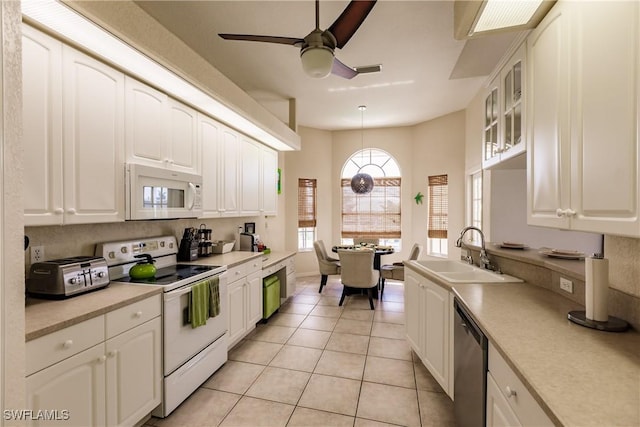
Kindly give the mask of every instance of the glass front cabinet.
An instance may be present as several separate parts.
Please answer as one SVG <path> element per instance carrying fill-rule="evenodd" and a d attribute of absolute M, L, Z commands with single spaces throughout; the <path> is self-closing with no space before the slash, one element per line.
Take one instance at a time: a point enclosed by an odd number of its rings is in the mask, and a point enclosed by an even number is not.
<path fill-rule="evenodd" d="M 484 106 L 485 110 L 484 121 L 483 150 L 483 168 L 489 168 L 503 161 L 523 153 L 526 149 L 524 138 L 524 123 L 523 119 L 524 93 L 525 45 L 523 44 L 515 53 L 488 87 Z"/>

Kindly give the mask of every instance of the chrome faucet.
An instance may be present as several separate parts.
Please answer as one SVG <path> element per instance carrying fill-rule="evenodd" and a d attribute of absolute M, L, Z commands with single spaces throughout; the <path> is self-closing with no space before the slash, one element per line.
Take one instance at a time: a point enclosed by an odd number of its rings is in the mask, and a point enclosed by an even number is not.
<path fill-rule="evenodd" d="M 481 240 L 480 261 L 480 267 L 489 270 L 501 273 L 497 266 L 494 266 L 491 262 L 486 252 L 485 245 L 485 240 L 483 232 L 478 227 L 472 226 L 468 226 L 463 228 L 456 242 L 456 247 L 461 248 L 463 244 L 463 238 L 466 232 L 470 230 L 474 230 L 478 232 L 480 236 Z M 467 256 L 467 262 L 470 257 L 470 255 Z"/>

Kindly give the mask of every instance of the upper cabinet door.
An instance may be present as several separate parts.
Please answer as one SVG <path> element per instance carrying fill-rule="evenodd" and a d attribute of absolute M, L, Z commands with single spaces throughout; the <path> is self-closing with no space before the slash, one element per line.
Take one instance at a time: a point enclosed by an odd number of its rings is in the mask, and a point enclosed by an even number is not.
<path fill-rule="evenodd" d="M 124 75 L 108 66 L 67 46 L 63 46 L 63 93 L 64 183 L 65 223 L 90 223 L 120 221 L 124 221 Z"/>
<path fill-rule="evenodd" d="M 618 235 L 640 237 L 640 215 L 638 164 L 639 156 L 638 111 L 640 76 L 640 5 L 636 2 L 559 2 L 529 37 L 529 85 L 528 212 L 528 224 Z"/>
<path fill-rule="evenodd" d="M 260 144 L 243 136 L 240 144 L 241 150 L 240 160 L 241 168 L 241 184 L 240 188 L 241 200 L 241 213 L 248 215 L 258 215 L 260 212 L 260 176 L 261 172 L 260 168 L 261 162 L 261 148 Z"/>
<path fill-rule="evenodd" d="M 26 226 L 63 224 L 62 131 L 62 43 L 30 27 L 23 25 L 22 49 L 23 91 L 23 133 L 24 155 L 24 170 L 29 172 L 24 174 L 24 220 Z"/>
<path fill-rule="evenodd" d="M 569 147 L 568 132 L 568 43 L 569 29 L 567 4 L 558 3 L 530 35 L 527 41 L 528 51 L 528 137 L 527 160 L 528 190 L 527 201 L 528 223 L 532 225 L 569 228 L 569 216 L 557 214 L 558 210 L 567 209 L 570 189 L 569 180 L 562 177 L 563 171 L 568 171 L 570 167 L 568 152 Z"/>
<path fill-rule="evenodd" d="M 484 108 L 483 147 L 482 160 L 483 158 L 483 169 L 492 166 L 499 162 L 500 158 L 499 127 L 499 118 L 502 114 L 499 110 L 499 80 L 497 77 L 489 86 L 486 92 Z"/>
<path fill-rule="evenodd" d="M 202 168 L 203 188 L 202 190 L 203 212 L 202 218 L 220 217 L 220 192 L 219 187 L 221 187 L 220 164 L 221 154 L 220 142 L 221 124 L 208 117 L 201 114 L 198 117 L 198 122 L 199 140 L 201 145 L 202 159 Z"/>
<path fill-rule="evenodd" d="M 175 100 L 169 98 L 169 109 L 171 129 L 167 154 L 167 158 L 170 168 L 176 170 L 188 173 L 196 174 L 200 174 L 200 147 L 197 135 L 197 112 L 193 109 Z"/>
<path fill-rule="evenodd" d="M 263 215 L 277 215 L 278 207 L 278 196 L 277 192 L 278 188 L 278 152 L 263 145 L 262 150 L 262 163 L 261 167 L 262 171 L 262 201 L 261 210 Z"/>
<path fill-rule="evenodd" d="M 169 137 L 167 95 L 130 77 L 126 77 L 126 148 L 127 162 L 138 163 L 158 167 L 165 167 L 166 155 L 165 155 Z"/>
<path fill-rule="evenodd" d="M 237 215 L 239 211 L 238 199 L 239 187 L 238 171 L 240 143 L 238 134 L 234 131 L 224 126 L 221 132 L 221 155 L 224 160 L 220 163 L 222 183 L 219 188 L 221 193 L 220 198 L 221 203 L 220 210 L 223 215 Z"/>
<path fill-rule="evenodd" d="M 524 96 L 526 91 L 524 89 L 526 44 L 523 43 L 510 59 L 503 69 L 500 75 L 502 87 L 501 106 L 500 110 L 502 115 L 502 126 L 500 155 L 501 161 L 508 159 L 525 151 L 526 147 L 524 133 Z"/>
<path fill-rule="evenodd" d="M 639 17 L 640 3 L 633 2 L 579 2 L 575 10 L 575 23 L 572 27 L 572 68 L 571 118 L 571 182 L 572 190 L 571 209 L 577 213 L 572 221 L 572 228 L 580 230 L 635 236 L 640 235 L 638 162 L 639 150 L 638 115 L 640 75 L 639 59 L 640 49 Z"/>

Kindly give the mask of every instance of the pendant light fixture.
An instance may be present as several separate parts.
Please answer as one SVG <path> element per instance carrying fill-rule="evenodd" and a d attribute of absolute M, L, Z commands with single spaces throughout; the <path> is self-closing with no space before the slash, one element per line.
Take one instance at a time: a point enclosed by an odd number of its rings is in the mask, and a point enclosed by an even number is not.
<path fill-rule="evenodd" d="M 365 194 L 369 193 L 373 190 L 374 184 L 373 178 L 369 174 L 361 172 L 362 168 L 361 166 L 357 174 L 354 175 L 351 180 L 351 187 L 354 193 L 359 194 Z M 364 161 L 364 112 L 367 107 L 362 105 L 357 108 L 361 111 L 361 138 L 362 150 L 361 152 L 362 158 Z"/>

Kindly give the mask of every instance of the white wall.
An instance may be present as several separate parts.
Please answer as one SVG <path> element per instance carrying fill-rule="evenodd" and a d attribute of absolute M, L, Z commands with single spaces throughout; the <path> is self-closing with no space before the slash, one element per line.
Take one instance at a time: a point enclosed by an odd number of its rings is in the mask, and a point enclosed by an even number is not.
<path fill-rule="evenodd" d="M 515 169 L 513 170 L 494 170 L 491 174 L 491 197 L 493 208 L 491 214 L 491 238 L 493 242 L 501 242 L 506 241 L 523 243 L 533 248 L 546 247 L 579 250 L 587 254 L 602 252 L 602 235 L 598 234 L 552 229 L 527 225 L 526 202 L 526 169 Z"/>
<path fill-rule="evenodd" d="M 333 148 L 331 132 L 303 127 L 298 127 L 302 142 L 302 150 L 298 152 L 286 152 L 284 155 L 287 168 L 286 173 L 285 187 L 287 191 L 286 206 L 286 226 L 283 234 L 287 250 L 297 251 L 297 187 L 299 178 L 317 179 L 317 239 L 324 241 L 327 247 L 333 242 L 331 217 L 332 213 L 332 194 L 335 184 L 332 178 L 332 154 Z M 314 251 L 299 252 L 295 258 L 297 275 L 301 275 L 318 273 L 317 259 Z"/>
<path fill-rule="evenodd" d="M 2 107 L 0 111 L 0 185 L 3 189 L 0 193 L 0 380 L 0 410 L 25 408 L 25 380 L 24 299 L 24 275 L 22 265 L 23 247 L 22 176 L 23 158 L 21 142 L 22 127 L 21 58 L 21 14 L 19 2 L 0 2 L 0 20 L 2 31 L 0 37 L 2 49 L 0 60 L 2 67 L 0 86 L 0 94 L 2 98 Z M 5 420 L 4 415 L 0 420 L 0 425 L 18 424 L 14 421 Z"/>
<path fill-rule="evenodd" d="M 290 195 L 286 200 L 287 208 L 286 242 L 287 249 L 292 250 L 297 241 L 297 178 L 302 177 L 318 179 L 318 238 L 324 240 L 327 247 L 339 243 L 341 230 L 341 192 L 340 183 L 342 168 L 347 159 L 360 149 L 374 147 L 388 152 L 398 163 L 402 174 L 402 231 L 403 247 L 401 252 L 383 257 L 383 264 L 407 259 L 411 246 L 416 242 L 426 245 L 427 204 L 417 205 L 413 199 L 418 190 L 426 195 L 428 176 L 446 173 L 449 177 L 450 201 L 450 228 L 455 237 L 463 222 L 465 147 L 465 112 L 461 111 L 414 126 L 372 129 L 341 131 L 324 131 L 307 128 L 299 128 L 302 139 L 302 152 L 286 152 L 287 178 L 286 186 Z M 296 259 L 298 275 L 317 274 L 318 268 L 314 253 L 299 253 Z M 450 241 L 450 251 L 455 240 Z"/>

